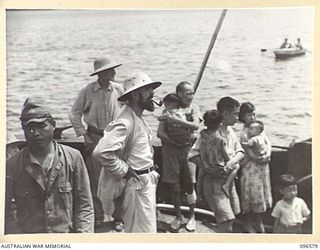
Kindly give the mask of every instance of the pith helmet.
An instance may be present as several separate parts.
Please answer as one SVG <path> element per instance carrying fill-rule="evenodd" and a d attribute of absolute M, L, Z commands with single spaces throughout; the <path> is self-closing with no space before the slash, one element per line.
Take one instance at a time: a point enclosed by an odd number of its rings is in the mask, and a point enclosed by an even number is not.
<path fill-rule="evenodd" d="M 142 72 L 136 72 L 138 73 L 134 73 L 124 81 L 124 91 L 123 95 L 118 98 L 119 101 L 123 101 L 126 100 L 128 94 L 135 90 L 149 85 L 154 89 L 158 88 L 161 84 L 161 82 L 155 82 L 151 80 L 151 79 L 146 73 Z"/>

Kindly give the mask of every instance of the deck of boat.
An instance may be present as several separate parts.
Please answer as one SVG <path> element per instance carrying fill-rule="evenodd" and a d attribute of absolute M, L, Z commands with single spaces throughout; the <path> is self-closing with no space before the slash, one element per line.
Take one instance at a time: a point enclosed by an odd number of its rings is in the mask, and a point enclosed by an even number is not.
<path fill-rule="evenodd" d="M 179 231 L 175 232 L 173 232 L 170 228 L 170 223 L 174 220 L 175 216 L 159 211 L 158 210 L 157 217 L 157 232 L 160 233 L 191 233 L 186 230 L 185 226 L 188 220 L 184 217 L 182 226 L 181 227 Z M 203 219 L 197 219 L 196 222 L 196 229 L 193 233 L 217 233 L 217 231 L 216 224 Z M 119 233 L 114 230 L 112 222 L 106 222 L 100 227 L 95 229 L 95 233 Z"/>

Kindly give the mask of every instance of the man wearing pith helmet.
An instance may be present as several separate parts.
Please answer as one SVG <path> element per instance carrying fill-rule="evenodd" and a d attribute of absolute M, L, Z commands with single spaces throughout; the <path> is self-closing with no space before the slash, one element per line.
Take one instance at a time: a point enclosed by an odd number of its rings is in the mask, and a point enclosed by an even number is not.
<path fill-rule="evenodd" d="M 92 157 L 92 152 L 96 145 L 103 135 L 103 131 L 109 123 L 115 119 L 120 113 L 122 104 L 116 99 L 123 94 L 123 87 L 118 83 L 114 82 L 116 72 L 114 70 L 122 64 L 113 61 L 109 58 L 98 58 L 94 60 L 94 72 L 89 76 L 96 76 L 97 74 L 98 79 L 89 84 L 81 90 L 77 98 L 72 107 L 69 118 L 77 136 L 83 136 L 86 144 L 85 157 L 85 161 L 88 171 L 90 180 L 91 190 L 93 198 L 95 214 L 95 226 L 97 227 L 101 226 L 105 218 L 104 213 L 107 209 L 103 207 L 104 204 L 98 196 L 97 191 L 97 186 L 101 168 L 97 162 Z"/>
<path fill-rule="evenodd" d="M 93 206 L 88 176 L 83 159 L 79 151 L 69 147 L 60 144 L 53 140 L 55 122 L 47 108 L 38 98 L 29 98 L 25 101 L 20 118 L 26 140 L 27 146 L 8 159 L 6 163 L 6 194 L 5 233 L 67 233 L 72 232 L 93 233 L 94 217 Z M 15 206 L 11 203 L 14 198 Z"/>
<path fill-rule="evenodd" d="M 94 154 L 103 168 L 107 169 L 114 177 L 119 179 L 124 178 L 128 181 L 124 191 L 123 210 L 122 216 L 124 223 L 124 228 L 125 232 L 135 232 L 156 233 L 156 189 L 159 177 L 159 174 L 155 171 L 153 157 L 153 149 L 151 143 L 151 130 L 143 118 L 142 114 L 144 110 L 153 111 L 154 107 L 153 98 L 154 90 L 160 86 L 161 82 L 152 81 L 148 75 L 142 72 L 133 74 L 124 81 L 124 93 L 117 99 L 121 101 L 126 101 L 127 106 L 117 119 L 110 124 L 106 129 L 103 137 L 99 142 L 94 152 Z"/>

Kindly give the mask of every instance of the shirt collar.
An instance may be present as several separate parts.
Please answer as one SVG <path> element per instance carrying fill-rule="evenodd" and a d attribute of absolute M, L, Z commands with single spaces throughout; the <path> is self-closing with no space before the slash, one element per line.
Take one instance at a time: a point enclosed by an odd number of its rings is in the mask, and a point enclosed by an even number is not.
<path fill-rule="evenodd" d="M 102 88 L 98 82 L 97 80 L 95 83 L 94 81 L 94 91 L 98 91 L 99 89 L 103 89 Z M 114 87 L 113 88 L 113 83 L 111 80 L 110 83 L 107 89 L 105 90 L 110 91 L 112 91 Z"/>
<path fill-rule="evenodd" d="M 38 160 L 34 157 L 30 151 L 29 150 L 30 158 L 30 162 L 33 164 L 35 164 L 40 166 L 40 164 Z M 54 155 L 57 156 L 57 155 L 60 156 L 61 154 L 60 150 L 57 146 L 57 142 L 55 141 L 53 141 L 54 145 Z"/>

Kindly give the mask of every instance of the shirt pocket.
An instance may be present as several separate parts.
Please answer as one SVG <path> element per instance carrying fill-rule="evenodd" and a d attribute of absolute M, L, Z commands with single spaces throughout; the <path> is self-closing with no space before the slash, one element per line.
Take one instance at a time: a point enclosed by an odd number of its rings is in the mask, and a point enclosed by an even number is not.
<path fill-rule="evenodd" d="M 65 208 L 70 208 L 72 205 L 72 187 L 70 182 L 66 182 L 68 183 L 64 183 L 60 184 L 58 188 L 59 194 L 63 202 Z"/>
<path fill-rule="evenodd" d="M 43 203 L 44 195 L 38 191 L 36 190 L 31 189 L 27 189 L 17 188 L 15 197 L 15 201 L 18 207 L 23 208 L 25 208 L 30 211 L 36 211 L 40 209 L 41 209 Z"/>

